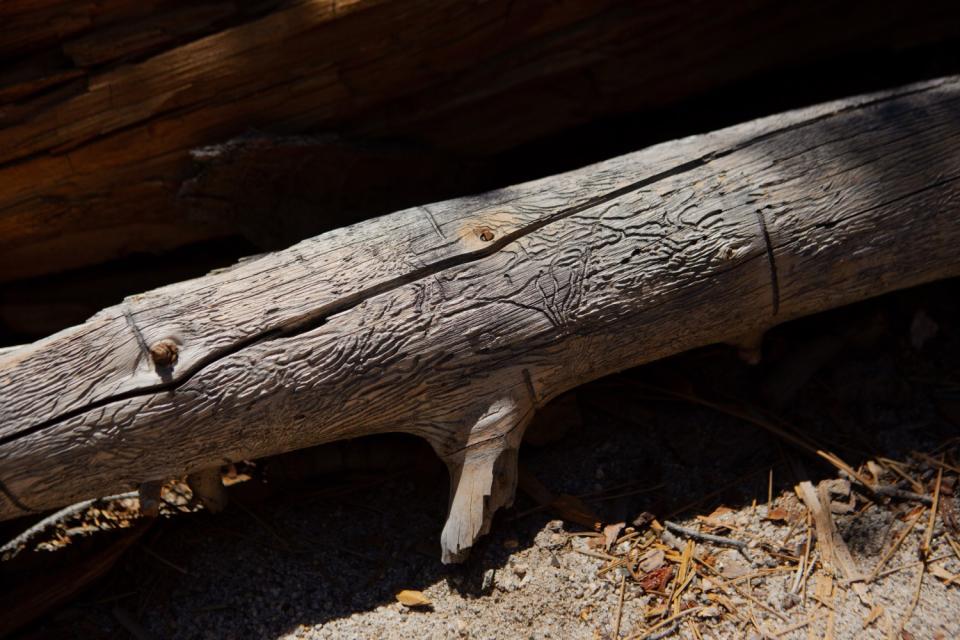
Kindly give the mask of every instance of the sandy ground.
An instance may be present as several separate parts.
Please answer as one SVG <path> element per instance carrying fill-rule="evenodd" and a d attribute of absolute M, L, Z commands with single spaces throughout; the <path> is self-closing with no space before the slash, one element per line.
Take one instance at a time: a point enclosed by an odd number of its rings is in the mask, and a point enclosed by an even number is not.
<path fill-rule="evenodd" d="M 949 281 L 785 326 L 767 336 L 762 364 L 748 367 L 726 346 L 706 349 L 602 380 L 577 390 L 571 404 L 582 416 L 557 439 L 521 450 L 521 465 L 556 495 L 575 495 L 606 524 L 624 522 L 608 546 L 600 533 L 564 520 L 520 492 L 514 508 L 498 515 L 492 530 L 463 566 L 445 567 L 439 561 L 439 534 L 446 506 L 446 470 L 418 443 L 402 438 L 342 446 L 331 472 L 301 477 L 298 464 L 315 470 L 319 454 L 258 462 L 251 481 L 233 487 L 231 507 L 223 514 L 194 513 L 161 520 L 133 545 L 106 577 L 23 632 L 18 637 L 257 638 L 611 638 L 618 637 L 960 638 L 960 585 L 939 577 L 960 573 L 960 559 L 947 538 L 960 542 L 953 516 L 960 490 L 954 469 L 938 476 L 938 465 L 911 452 L 925 452 L 949 466 L 958 464 L 957 420 L 960 416 L 960 284 Z M 770 424 L 797 433 L 838 456 L 870 481 L 933 496 L 939 483 L 937 519 L 928 527 L 930 508 L 915 500 L 881 500 L 832 482 L 833 520 L 858 569 L 867 577 L 877 566 L 894 571 L 865 584 L 866 605 L 829 561 L 794 487 L 804 479 L 816 484 L 840 477 L 837 467 L 770 431 Z M 662 534 L 657 526 L 667 521 L 747 544 L 746 552 L 709 542 Z M 432 605 L 409 609 L 395 599 L 401 589 L 421 591 Z M 918 552 L 929 535 L 931 563 L 919 563 Z M 571 420 L 554 418 L 556 431 Z"/>

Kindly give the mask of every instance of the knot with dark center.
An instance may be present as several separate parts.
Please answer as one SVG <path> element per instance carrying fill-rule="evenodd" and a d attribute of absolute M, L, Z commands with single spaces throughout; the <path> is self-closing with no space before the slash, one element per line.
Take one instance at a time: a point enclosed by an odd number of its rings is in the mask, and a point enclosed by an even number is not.
<path fill-rule="evenodd" d="M 149 348 L 149 352 L 155 365 L 160 368 L 169 367 L 176 363 L 178 356 L 178 347 L 177 343 L 169 339 L 164 339 L 155 343 Z"/>

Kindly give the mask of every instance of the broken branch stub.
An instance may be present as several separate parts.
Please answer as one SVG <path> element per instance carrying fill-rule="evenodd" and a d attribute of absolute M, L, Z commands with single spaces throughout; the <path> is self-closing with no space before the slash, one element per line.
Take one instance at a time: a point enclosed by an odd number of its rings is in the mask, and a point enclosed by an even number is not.
<path fill-rule="evenodd" d="M 960 79 L 949 78 L 821 105 L 663 144 L 564 174 L 476 196 L 416 207 L 328 233 L 208 276 L 131 297 L 81 325 L 0 355 L 0 518 L 10 518 L 169 477 L 187 475 L 236 461 L 364 435 L 400 431 L 425 437 L 451 468 L 451 510 L 442 538 L 445 561 L 458 560 L 489 527 L 493 512 L 513 499 L 516 447 L 533 410 L 551 398 L 589 380 L 708 343 L 737 342 L 786 320 L 901 288 L 960 274 L 956 248 L 960 239 Z"/>

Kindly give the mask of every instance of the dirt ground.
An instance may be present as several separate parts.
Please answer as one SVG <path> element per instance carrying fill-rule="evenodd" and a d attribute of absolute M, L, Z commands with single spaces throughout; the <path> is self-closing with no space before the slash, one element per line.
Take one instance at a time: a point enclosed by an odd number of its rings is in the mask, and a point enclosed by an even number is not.
<path fill-rule="evenodd" d="M 134 525 L 114 535 L 96 532 L 110 517 L 86 515 L 41 539 L 43 550 L 27 549 L 0 566 L 5 613 L 35 611 L 35 621 L 16 633 L 18 638 L 474 638 L 960 638 L 960 565 L 960 365 L 960 281 L 947 281 L 784 325 L 766 336 L 761 364 L 746 365 L 729 346 L 710 347 L 582 386 L 541 419 L 539 435 L 520 452 L 524 479 L 514 508 L 501 513 L 464 566 L 441 565 L 439 540 L 448 490 L 445 470 L 422 443 L 400 436 L 349 443 L 263 461 L 236 470 L 252 479 L 230 487 L 231 505 L 219 516 L 198 510 Z M 402 590 L 416 590 L 430 605 L 408 608 L 395 597 Z M 817 512 L 798 495 L 797 486 L 808 486 L 822 509 Z M 95 569 L 78 570 L 85 558 L 108 572 L 94 581 Z M 6 539 L 17 533 L 9 524 L 0 531 Z M 601 529 L 575 523 L 596 518 Z"/>

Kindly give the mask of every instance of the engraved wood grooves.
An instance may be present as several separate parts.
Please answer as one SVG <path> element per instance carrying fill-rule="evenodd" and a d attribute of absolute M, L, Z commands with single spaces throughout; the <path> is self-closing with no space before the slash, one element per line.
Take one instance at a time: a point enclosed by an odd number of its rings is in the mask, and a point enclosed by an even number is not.
<path fill-rule="evenodd" d="M 337 230 L 213 274 L 132 297 L 81 325 L 0 355 L 0 518 L 11 517 L 230 462 L 373 433 L 401 431 L 425 437 L 451 468 L 451 511 L 443 536 L 444 560 L 456 561 L 489 526 L 493 512 L 513 499 L 516 448 L 534 408 L 584 381 L 705 344 L 726 341 L 739 343 L 779 322 L 896 289 L 960 274 L 960 79 L 946 78 L 887 92 L 820 105 L 665 144 L 560 175 L 475 196 L 413 208 Z"/>

